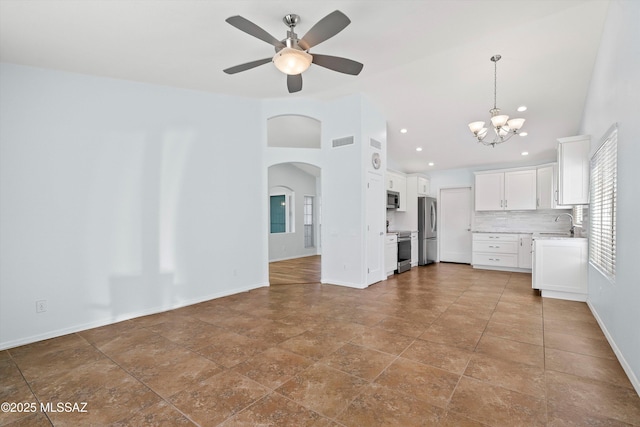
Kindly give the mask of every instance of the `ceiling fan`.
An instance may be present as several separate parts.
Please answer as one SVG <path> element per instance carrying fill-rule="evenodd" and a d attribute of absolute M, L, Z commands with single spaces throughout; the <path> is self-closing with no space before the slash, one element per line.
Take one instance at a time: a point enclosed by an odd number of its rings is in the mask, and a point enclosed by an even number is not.
<path fill-rule="evenodd" d="M 302 88 L 302 74 L 312 63 L 334 71 L 357 76 L 363 68 L 363 64 L 346 58 L 317 54 L 310 54 L 308 50 L 334 36 L 350 24 L 349 18 L 337 9 L 320 20 L 299 40 L 294 30 L 300 19 L 297 14 L 287 14 L 282 21 L 288 26 L 287 37 L 283 40 L 278 40 L 257 25 L 241 16 L 232 16 L 225 21 L 242 31 L 274 46 L 276 52 L 274 56 L 245 63 L 222 70 L 228 74 L 233 74 L 251 69 L 272 61 L 278 69 L 287 75 L 287 85 L 289 93 L 299 92 Z"/>

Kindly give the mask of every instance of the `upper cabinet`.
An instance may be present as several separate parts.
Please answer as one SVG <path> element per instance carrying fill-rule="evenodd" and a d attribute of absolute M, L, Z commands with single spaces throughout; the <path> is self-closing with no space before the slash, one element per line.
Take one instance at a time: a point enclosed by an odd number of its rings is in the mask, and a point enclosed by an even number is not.
<path fill-rule="evenodd" d="M 557 163 L 552 163 L 550 164 L 542 165 L 537 167 L 537 209 L 567 209 L 571 206 L 563 206 L 558 204 L 558 194 Z"/>
<path fill-rule="evenodd" d="M 475 179 L 475 210 L 478 211 L 504 210 L 504 172 L 496 172 L 494 173 L 488 173 L 476 174 Z"/>
<path fill-rule="evenodd" d="M 430 196 L 430 180 L 425 177 L 420 176 L 418 177 L 417 178 L 417 192 L 418 196 Z"/>
<path fill-rule="evenodd" d="M 558 139 L 558 204 L 563 205 L 581 205 L 589 203 L 589 163 L 590 137 L 587 135 L 563 138 Z"/>
<path fill-rule="evenodd" d="M 555 168 L 553 164 L 550 164 L 537 167 L 537 194 L 536 203 L 538 209 L 553 209 L 557 195 L 557 191 L 555 187 Z"/>
<path fill-rule="evenodd" d="M 405 175 L 401 174 L 391 171 L 387 170 L 386 177 L 386 188 L 390 191 L 394 191 L 399 193 L 399 207 L 396 211 L 403 211 L 403 212 L 407 210 L 407 179 Z"/>
<path fill-rule="evenodd" d="M 536 169 L 527 169 L 525 170 L 499 171 L 485 172 L 477 172 L 475 178 L 475 211 L 481 211 L 508 210 L 536 210 Z"/>

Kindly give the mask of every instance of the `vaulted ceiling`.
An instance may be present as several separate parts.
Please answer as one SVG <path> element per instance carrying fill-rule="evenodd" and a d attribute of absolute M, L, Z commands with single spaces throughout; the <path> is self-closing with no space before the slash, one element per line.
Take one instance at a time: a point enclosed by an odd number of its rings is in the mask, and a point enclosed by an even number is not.
<path fill-rule="evenodd" d="M 305 98 L 328 99 L 361 92 L 383 112 L 388 120 L 388 154 L 390 167 L 408 173 L 483 165 L 530 163 L 554 158 L 556 138 L 577 134 L 608 5 L 606 0 L 511 0 L 311 1 L 91 0 L 1 0 L 0 5 L 0 60 L 8 62 L 175 87 L 257 98 Z M 273 47 L 225 23 L 227 17 L 241 14 L 280 40 L 285 38 L 287 29 L 281 18 L 291 12 L 301 16 L 296 32 L 301 37 L 314 23 L 338 8 L 353 21 L 340 33 L 309 51 L 348 58 L 364 63 L 360 76 L 343 75 L 315 65 L 305 72 L 302 92 L 288 94 L 285 76 L 270 63 L 233 76 L 222 72 L 223 68 L 274 55 Z M 527 137 L 515 137 L 494 149 L 477 144 L 466 126 L 470 121 L 488 121 L 494 94 L 494 70 L 491 55 L 502 54 L 497 71 L 497 105 L 507 114 L 526 118 Z M 515 111 L 520 104 L 529 107 L 523 114 Z"/>

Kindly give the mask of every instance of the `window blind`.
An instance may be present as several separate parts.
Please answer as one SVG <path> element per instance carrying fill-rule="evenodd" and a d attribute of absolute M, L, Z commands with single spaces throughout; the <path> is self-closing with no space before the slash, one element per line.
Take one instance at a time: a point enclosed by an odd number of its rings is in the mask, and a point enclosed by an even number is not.
<path fill-rule="evenodd" d="M 617 125 L 613 125 L 605 135 L 603 142 L 591 159 L 590 164 L 590 208 L 589 212 L 590 222 L 589 236 L 590 240 L 589 259 L 591 264 L 612 280 L 615 280 L 616 266 L 616 221 L 617 177 Z"/>

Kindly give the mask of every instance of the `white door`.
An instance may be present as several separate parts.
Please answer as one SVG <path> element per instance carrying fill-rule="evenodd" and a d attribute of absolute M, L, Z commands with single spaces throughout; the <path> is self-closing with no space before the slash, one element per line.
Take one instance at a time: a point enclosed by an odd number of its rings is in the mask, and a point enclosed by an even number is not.
<path fill-rule="evenodd" d="M 440 262 L 471 263 L 472 247 L 471 218 L 472 210 L 471 187 L 464 188 L 442 189 L 440 193 Z"/>
<path fill-rule="evenodd" d="M 372 284 L 384 279 L 385 273 L 383 270 L 383 259 L 385 220 L 385 191 L 383 186 L 382 175 L 378 175 L 373 173 L 369 173 L 367 184 L 366 203 L 367 207 L 366 211 L 367 231 L 367 284 Z"/>

